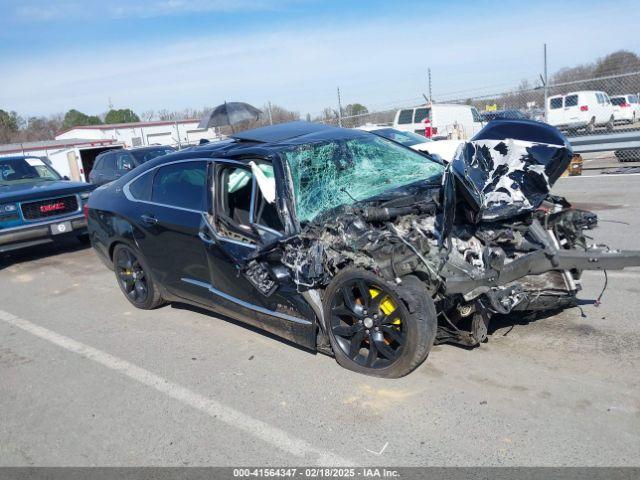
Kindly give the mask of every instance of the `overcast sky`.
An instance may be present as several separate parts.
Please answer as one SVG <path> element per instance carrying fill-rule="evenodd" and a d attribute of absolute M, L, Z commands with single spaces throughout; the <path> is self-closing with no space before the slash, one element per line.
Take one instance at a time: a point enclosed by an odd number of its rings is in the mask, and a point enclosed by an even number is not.
<path fill-rule="evenodd" d="M 508 89 L 526 78 L 533 83 L 542 71 L 542 43 L 548 43 L 550 73 L 562 67 L 590 61 L 620 48 L 640 52 L 640 16 L 637 1 L 617 0 L 613 2 L 591 1 L 447 1 L 217 0 L 24 0 L 18 1 L 0 0 L 0 108 L 28 115 L 52 114 L 75 108 L 92 115 L 106 111 L 110 100 L 116 108 L 131 107 L 136 113 L 148 110 L 198 108 L 227 101 L 246 101 L 261 106 L 268 100 L 303 114 L 320 112 L 325 106 L 336 106 L 336 86 L 340 86 L 344 103 L 361 102 L 373 110 L 414 103 L 427 91 L 427 68 L 431 66 L 434 98 L 464 97 Z"/>

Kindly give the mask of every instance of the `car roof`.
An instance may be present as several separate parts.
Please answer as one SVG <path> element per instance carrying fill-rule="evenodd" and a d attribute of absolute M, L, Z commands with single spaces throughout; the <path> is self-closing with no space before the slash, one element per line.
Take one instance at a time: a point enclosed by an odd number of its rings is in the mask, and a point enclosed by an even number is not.
<path fill-rule="evenodd" d="M 230 137 L 243 141 L 248 141 L 262 143 L 278 143 L 295 138 L 320 132 L 328 132 L 332 130 L 341 130 L 338 128 L 318 123 L 314 123 L 302 121 L 295 121 L 282 124 L 273 125 L 250 130 L 233 135 Z"/>

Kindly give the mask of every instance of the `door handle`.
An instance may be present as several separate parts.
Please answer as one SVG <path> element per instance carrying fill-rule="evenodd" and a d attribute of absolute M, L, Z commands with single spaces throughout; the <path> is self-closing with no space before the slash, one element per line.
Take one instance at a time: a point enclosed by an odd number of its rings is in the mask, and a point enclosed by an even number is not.
<path fill-rule="evenodd" d="M 214 239 L 209 236 L 205 231 L 201 230 L 200 230 L 198 234 L 199 238 L 206 244 L 208 245 L 212 245 L 215 243 Z"/>
<path fill-rule="evenodd" d="M 140 217 L 144 224 L 151 225 L 157 224 L 158 220 L 152 215 L 142 214 Z"/>

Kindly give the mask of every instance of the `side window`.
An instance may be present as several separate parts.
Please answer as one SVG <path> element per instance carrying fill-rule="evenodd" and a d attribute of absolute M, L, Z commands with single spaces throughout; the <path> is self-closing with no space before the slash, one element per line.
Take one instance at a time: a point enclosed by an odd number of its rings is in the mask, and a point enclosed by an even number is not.
<path fill-rule="evenodd" d="M 219 184 L 218 213 L 223 215 L 236 224 L 246 226 L 250 225 L 251 204 L 253 184 L 252 174 L 250 168 L 231 166 L 222 169 L 219 178 Z"/>
<path fill-rule="evenodd" d="M 142 175 L 135 180 L 129 185 L 129 192 L 134 198 L 138 200 L 149 201 L 151 198 L 152 184 L 154 176 L 155 170 Z"/>
<path fill-rule="evenodd" d="M 414 123 L 422 123 L 429 115 L 429 108 L 418 108 L 415 110 Z"/>
<path fill-rule="evenodd" d="M 252 244 L 256 235 L 254 227 L 262 227 L 279 233 L 284 230 L 275 204 L 268 201 L 263 194 L 260 186 L 249 167 L 223 164 L 218 172 L 216 207 L 217 227 L 223 235 Z M 274 179 L 272 166 L 265 164 L 258 165 L 262 173 L 262 180 L 268 182 Z"/>
<path fill-rule="evenodd" d="M 182 162 L 168 165 L 158 168 L 153 181 L 151 201 L 161 204 L 200 211 L 203 211 L 204 197 L 206 186 L 206 162 L 202 161 L 195 161 L 191 162 Z"/>
<path fill-rule="evenodd" d="M 475 107 L 472 107 L 471 110 L 472 115 L 474 123 L 475 122 L 481 122 L 482 120 L 482 119 L 479 113 Z"/>
<path fill-rule="evenodd" d="M 604 103 L 608 104 L 609 106 L 611 103 L 610 98 L 607 93 L 603 93 L 602 95 Z"/>
<path fill-rule="evenodd" d="M 132 156 L 128 152 L 119 152 L 114 154 L 116 163 L 116 170 L 120 172 L 125 172 L 130 170 L 134 168 L 134 164 Z"/>
<path fill-rule="evenodd" d="M 550 109 L 557 109 L 562 108 L 563 102 L 563 98 L 561 97 L 557 97 L 555 98 L 551 98 L 549 104 L 550 102 Z"/>
<path fill-rule="evenodd" d="M 398 118 L 398 124 L 411 124 L 413 121 L 413 109 L 408 109 L 404 110 L 401 110 L 399 115 Z"/>
<path fill-rule="evenodd" d="M 98 171 L 99 171 L 103 168 L 101 166 L 103 162 L 103 157 L 97 157 L 95 161 L 93 166 L 93 170 Z"/>
<path fill-rule="evenodd" d="M 565 101 L 564 106 L 567 107 L 577 106 L 578 104 L 578 96 L 576 95 L 569 95 L 565 97 Z"/>
<path fill-rule="evenodd" d="M 101 170 L 105 171 L 113 171 L 116 169 L 116 165 L 115 156 L 113 153 L 110 153 L 104 156 L 101 162 Z"/>

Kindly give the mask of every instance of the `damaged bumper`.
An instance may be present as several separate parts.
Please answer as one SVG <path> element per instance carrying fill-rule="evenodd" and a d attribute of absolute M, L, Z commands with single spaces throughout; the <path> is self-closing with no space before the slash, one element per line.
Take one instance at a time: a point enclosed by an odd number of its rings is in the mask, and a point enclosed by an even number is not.
<path fill-rule="evenodd" d="M 455 274 L 445 278 L 445 294 L 464 294 L 466 299 L 472 298 L 474 293 L 480 293 L 490 288 L 508 284 L 529 275 L 536 275 L 555 270 L 577 271 L 590 270 L 618 270 L 633 266 L 640 266 L 640 251 L 626 251 L 612 250 L 601 247 L 593 247 L 586 250 L 570 249 L 561 249 L 556 246 L 556 240 L 552 233 L 546 232 L 537 220 L 531 226 L 530 231 L 545 248 L 528 253 L 506 264 L 479 272 L 468 271 L 463 274 Z"/>

